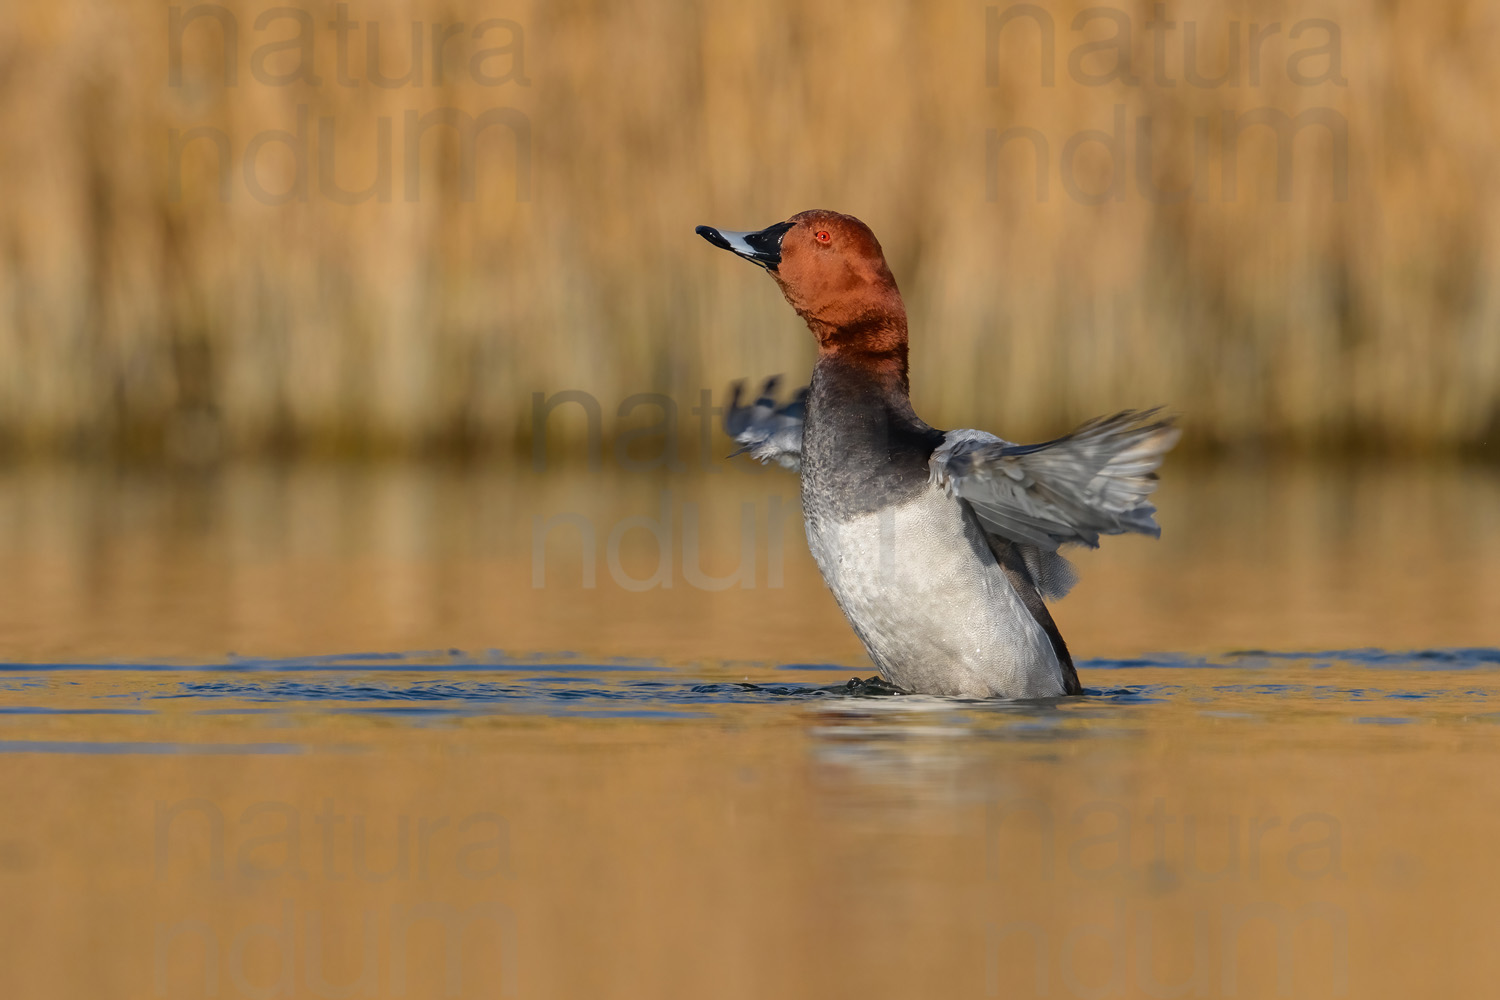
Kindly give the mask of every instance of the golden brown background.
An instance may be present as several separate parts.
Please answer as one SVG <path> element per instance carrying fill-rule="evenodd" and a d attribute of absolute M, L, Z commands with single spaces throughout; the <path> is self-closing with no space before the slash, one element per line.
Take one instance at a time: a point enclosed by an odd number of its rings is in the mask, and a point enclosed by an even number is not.
<path fill-rule="evenodd" d="M 307 0 L 305 29 L 288 16 L 255 26 L 272 5 L 232 1 L 173 29 L 194 8 L 149 0 L 17 0 L 0 26 L 0 437 L 10 449 L 207 457 L 250 452 L 512 452 L 529 440 L 532 391 L 589 390 L 610 407 L 634 392 L 661 391 L 688 402 L 738 376 L 807 371 L 808 338 L 762 274 L 711 250 L 691 233 L 698 222 L 754 229 L 813 206 L 860 215 L 881 237 L 912 312 L 915 402 L 936 425 L 980 425 L 1025 438 L 1121 405 L 1169 404 L 1186 415 L 1187 446 L 1466 449 L 1493 442 L 1500 382 L 1497 13 L 1485 2 L 1393 5 L 1367 0 L 1169 4 L 1160 77 L 1151 3 L 1134 3 L 1073 28 L 1081 3 L 1047 6 L 1053 44 L 1024 16 L 991 33 L 985 3 L 439 2 L 349 4 L 348 86 L 339 77 L 335 3 Z M 1070 136 L 1113 128 L 1125 121 L 1118 198 L 1091 206 L 1068 192 L 1060 163 Z M 1296 134 L 1282 201 L 1272 131 L 1251 127 L 1226 158 L 1224 114 L 1313 112 L 1347 131 L 1347 163 L 1323 125 Z M 407 117 L 444 108 L 505 118 L 477 139 L 473 201 L 465 201 L 456 135 L 441 127 L 422 134 L 413 192 Z M 297 130 L 303 114 L 306 199 L 270 204 L 296 177 L 286 145 L 264 144 L 250 189 L 243 160 L 258 133 Z M 362 191 L 374 181 L 388 124 L 391 199 L 340 205 L 322 185 L 324 155 L 341 190 Z M 1113 175 L 1103 144 L 1088 141 L 1074 152 L 1075 192 L 1106 191 Z M 1092 83 L 1118 56 L 1082 48 L 1120 32 L 1127 28 L 1137 82 Z M 1010 141 L 988 160 L 987 134 L 1030 127 L 1048 143 L 1047 196 L 1039 200 L 1031 140 Z M 385 78 L 411 74 L 412 21 L 421 23 L 421 69 L 402 84 L 376 86 L 364 47 L 376 27 Z M 215 140 L 175 141 L 202 127 L 220 130 L 230 152 L 221 200 Z M 465 25 L 446 42 L 441 83 L 431 54 L 436 25 Z M 1192 199 L 1163 205 L 1145 195 L 1147 177 L 1161 191 L 1192 187 Z M 226 86 L 225 21 L 235 29 L 233 83 Z M 1151 130 L 1150 167 L 1141 171 L 1137 126 Z M 312 54 L 273 49 L 305 30 Z"/>

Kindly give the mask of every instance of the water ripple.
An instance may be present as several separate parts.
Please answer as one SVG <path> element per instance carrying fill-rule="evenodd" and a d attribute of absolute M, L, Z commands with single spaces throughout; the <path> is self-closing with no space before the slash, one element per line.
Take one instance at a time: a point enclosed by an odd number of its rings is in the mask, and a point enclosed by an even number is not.
<path fill-rule="evenodd" d="M 639 660 L 592 661 L 566 654 L 514 658 L 495 650 L 472 654 L 454 650 L 397 654 L 369 653 L 283 659 L 232 658 L 216 664 L 0 664 L 0 690 L 21 704 L 0 705 L 0 717 L 67 715 L 149 715 L 186 701 L 200 715 L 258 715 L 308 710 L 327 715 L 382 716 L 410 721 L 499 714 L 698 719 L 730 706 L 769 704 L 824 706 L 838 710 L 845 726 L 858 714 L 918 716 L 930 708 L 1000 721 L 1026 719 L 1079 724 L 1107 719 L 1118 725 L 1122 708 L 1186 702 L 1203 715 L 1226 722 L 1264 720 L 1268 709 L 1325 712 L 1345 704 L 1370 704 L 1357 721 L 1382 724 L 1407 721 L 1446 702 L 1487 707 L 1494 695 L 1474 678 L 1455 690 L 1424 687 L 1426 674 L 1500 669 L 1500 649 L 1468 648 L 1400 652 L 1370 649 L 1296 653 L 1249 650 L 1212 658 L 1163 653 L 1125 659 L 1094 659 L 1079 664 L 1084 679 L 1122 680 L 1132 672 L 1171 669 L 1172 684 L 1144 675 L 1141 683 L 1112 683 L 1086 688 L 1086 697 L 1023 703 L 977 702 L 884 695 L 861 687 L 858 681 L 781 680 L 755 684 L 748 676 L 780 671 L 848 678 L 851 668 L 807 663 L 670 668 Z M 118 682 L 86 681 L 75 691 L 86 671 L 119 672 Z M 708 679 L 732 670 L 746 680 Z M 1020 738 L 1025 730 L 1013 729 L 1008 738 Z"/>

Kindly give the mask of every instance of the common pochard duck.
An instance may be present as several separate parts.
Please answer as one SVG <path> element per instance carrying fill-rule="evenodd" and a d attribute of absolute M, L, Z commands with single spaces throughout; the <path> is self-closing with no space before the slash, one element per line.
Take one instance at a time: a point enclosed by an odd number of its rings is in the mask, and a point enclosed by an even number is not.
<path fill-rule="evenodd" d="M 1021 446 L 979 430 L 938 431 L 916 416 L 909 395 L 907 317 L 899 290 L 872 230 L 853 216 L 813 209 L 756 232 L 734 232 L 701 225 L 695 231 L 707 241 L 764 267 L 819 341 L 811 384 L 788 405 L 777 405 L 773 379 L 753 406 L 742 405 L 739 385 L 726 412 L 726 430 L 753 458 L 800 470 L 802 504 L 809 547 L 830 590 L 885 681 L 893 691 L 964 698 L 1035 699 L 1082 693 L 1077 671 L 1045 601 L 1065 596 L 1075 577 L 1058 547 L 1071 543 L 1097 548 L 1099 535 L 1132 532 L 1160 536 L 1148 498 L 1156 486 L 1155 471 L 1180 434 L 1172 420 L 1154 411 L 1128 411 L 1088 422 L 1063 438 Z"/>

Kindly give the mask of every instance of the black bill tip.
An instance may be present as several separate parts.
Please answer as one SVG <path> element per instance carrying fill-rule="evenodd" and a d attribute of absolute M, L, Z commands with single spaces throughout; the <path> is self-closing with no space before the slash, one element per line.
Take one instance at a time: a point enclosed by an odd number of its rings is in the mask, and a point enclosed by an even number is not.
<path fill-rule="evenodd" d="M 731 244 L 716 228 L 705 225 L 700 225 L 695 228 L 695 233 L 717 247 L 723 249 L 732 250 Z"/>

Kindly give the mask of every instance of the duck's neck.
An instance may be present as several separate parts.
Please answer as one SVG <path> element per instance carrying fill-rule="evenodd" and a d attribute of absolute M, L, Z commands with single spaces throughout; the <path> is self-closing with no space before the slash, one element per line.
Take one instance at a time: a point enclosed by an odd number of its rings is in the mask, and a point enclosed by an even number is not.
<path fill-rule="evenodd" d="M 835 365 L 857 371 L 889 397 L 902 402 L 909 401 L 908 336 L 905 314 L 897 316 L 882 316 L 836 326 L 808 322 L 818 339 L 819 351 L 818 363 Z"/>

